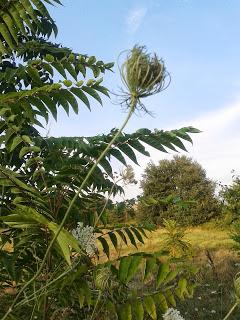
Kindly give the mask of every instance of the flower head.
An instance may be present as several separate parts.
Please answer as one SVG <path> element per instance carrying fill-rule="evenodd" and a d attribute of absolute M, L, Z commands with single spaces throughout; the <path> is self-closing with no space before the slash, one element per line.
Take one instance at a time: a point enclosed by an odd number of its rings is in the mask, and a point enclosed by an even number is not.
<path fill-rule="evenodd" d="M 94 228 L 91 226 L 83 226 L 83 223 L 78 221 L 77 228 L 72 230 L 72 232 L 73 236 L 77 239 L 80 245 L 86 252 L 89 257 L 93 257 L 96 254 L 97 250 L 96 241 L 96 237 L 94 232 Z"/>
<path fill-rule="evenodd" d="M 163 314 L 163 319 L 166 320 L 184 320 L 184 319 L 180 314 L 180 313 L 177 309 L 171 308 L 170 307 L 164 315 Z"/>

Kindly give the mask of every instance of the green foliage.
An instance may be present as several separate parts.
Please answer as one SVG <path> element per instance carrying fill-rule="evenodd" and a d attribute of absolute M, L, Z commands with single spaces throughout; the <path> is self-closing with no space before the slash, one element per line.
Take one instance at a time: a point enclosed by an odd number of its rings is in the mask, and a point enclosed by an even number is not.
<path fill-rule="evenodd" d="M 223 186 L 221 191 L 220 194 L 222 198 L 224 203 L 224 208 L 223 206 L 224 213 L 230 215 L 232 221 L 239 219 L 240 215 L 240 177 L 236 176 L 233 176 L 233 180 L 231 185 L 229 186 Z"/>
<path fill-rule="evenodd" d="M 183 276 L 183 269 L 181 268 L 175 269 L 167 263 L 163 263 L 160 258 L 156 255 L 141 253 L 137 253 L 129 256 L 119 258 L 117 261 L 112 263 L 110 269 L 115 277 L 120 281 L 120 285 L 122 285 L 121 297 L 122 301 L 121 305 L 119 304 L 120 298 L 116 292 L 115 297 L 112 297 L 112 302 L 116 308 L 118 319 L 127 319 L 126 316 L 133 319 L 145 319 L 143 315 L 147 316 L 147 313 L 152 319 L 157 319 L 157 313 L 160 314 L 164 313 L 170 306 L 175 306 L 177 301 L 191 296 L 192 286 Z M 141 286 L 139 285 L 134 289 L 130 289 L 135 277 L 137 276 L 142 285 L 149 283 L 149 276 L 153 274 L 157 274 L 156 281 L 153 285 L 155 288 L 154 292 L 145 290 L 143 297 L 141 294 Z"/>
<path fill-rule="evenodd" d="M 39 134 L 38 127 L 44 127 L 52 116 L 57 121 L 59 111 L 62 107 L 68 115 L 71 109 L 77 114 L 82 105 L 90 109 L 92 99 L 102 104 L 102 95 L 109 97 L 108 89 L 102 85 L 102 75 L 113 67 L 113 63 L 105 63 L 92 56 L 76 53 L 69 49 L 50 42 L 50 37 L 57 34 L 57 28 L 44 4 L 60 4 L 59 0 L 7 0 L 0 3 L 0 166 L 0 218 L 1 224 L 0 275 L 0 288 L 4 294 L 6 289 L 14 289 L 17 298 L 10 298 L 11 309 L 0 311 L 2 319 L 24 319 L 23 310 L 34 317 L 75 319 L 76 313 L 79 319 L 99 319 L 107 316 L 122 319 L 130 319 L 137 316 L 144 318 L 146 314 L 155 320 L 158 306 L 163 311 L 170 305 L 175 305 L 175 300 L 190 296 L 192 284 L 185 279 L 184 270 L 177 269 L 160 260 L 158 256 L 141 253 L 111 260 L 112 246 L 117 250 L 120 242 L 137 247 L 139 243 L 143 243 L 149 229 L 141 226 L 125 226 L 121 228 L 110 228 L 106 226 L 106 215 L 110 205 L 108 201 L 109 196 L 124 192 L 122 186 L 115 181 L 111 161 L 115 158 L 128 168 L 122 177 L 126 181 L 133 181 L 133 175 L 127 164 L 128 159 L 138 164 L 136 152 L 149 156 L 145 146 L 150 146 L 161 151 L 178 148 L 186 150 L 182 141 L 191 141 L 190 134 L 199 131 L 191 127 L 168 131 L 141 129 L 131 134 L 125 134 L 114 129 L 108 134 L 91 137 L 44 137 Z M 131 283 L 143 268 L 143 284 L 151 277 L 157 276 L 156 291 L 143 294 L 140 288 L 133 290 Z M 107 262 L 102 261 L 98 254 L 90 255 L 86 247 L 90 239 L 96 239 L 96 248 L 107 256 Z M 79 237 L 75 237 L 73 232 L 80 221 L 84 225 L 83 232 Z M 5 249 L 8 242 L 11 246 L 11 250 Z M 96 169 L 90 173 L 94 165 Z"/>
<path fill-rule="evenodd" d="M 191 247 L 189 243 L 184 238 L 186 234 L 185 230 L 177 225 L 176 221 L 172 220 L 164 220 L 165 234 L 166 238 L 164 241 L 164 248 L 169 251 L 170 255 L 173 257 L 179 257 L 184 258 L 188 257 L 191 253 Z"/>
<path fill-rule="evenodd" d="M 161 160 L 158 165 L 150 163 L 146 169 L 141 182 L 141 186 L 143 190 L 143 196 L 138 208 L 139 215 L 144 221 L 148 220 L 157 224 L 163 224 L 164 219 L 172 219 L 181 225 L 198 225 L 218 216 L 220 212 L 219 202 L 215 196 L 215 184 L 206 177 L 206 173 L 198 163 L 184 156 L 176 156 L 171 160 Z"/>

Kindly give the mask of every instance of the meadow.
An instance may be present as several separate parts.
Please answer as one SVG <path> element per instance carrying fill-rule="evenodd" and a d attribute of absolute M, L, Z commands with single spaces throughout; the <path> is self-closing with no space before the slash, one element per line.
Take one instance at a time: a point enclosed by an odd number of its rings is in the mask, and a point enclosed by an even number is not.
<path fill-rule="evenodd" d="M 204 320 L 223 319 L 231 308 L 235 301 L 233 280 L 235 276 L 239 271 L 240 263 L 240 258 L 233 249 L 234 241 L 230 238 L 231 228 L 222 226 L 214 222 L 210 222 L 200 226 L 186 228 L 184 240 L 191 244 L 192 254 L 188 261 L 198 268 L 196 276 L 197 286 L 194 293 L 193 298 L 182 302 L 176 305 L 186 319 L 197 320 Z M 123 256 L 140 251 L 155 253 L 165 249 L 164 245 L 166 238 L 166 232 L 164 228 L 160 228 L 148 234 L 148 239 L 145 240 L 145 244 L 139 244 L 137 249 L 129 244 L 128 246 L 120 242 L 119 248 L 117 252 L 110 244 L 111 259 L 115 259 L 120 256 Z M 236 309 L 234 313 L 228 318 L 232 320 L 240 319 L 240 310 Z M 100 257 L 100 261 L 106 261 L 106 255 L 101 252 Z M 130 222 L 134 223 L 134 219 Z"/>

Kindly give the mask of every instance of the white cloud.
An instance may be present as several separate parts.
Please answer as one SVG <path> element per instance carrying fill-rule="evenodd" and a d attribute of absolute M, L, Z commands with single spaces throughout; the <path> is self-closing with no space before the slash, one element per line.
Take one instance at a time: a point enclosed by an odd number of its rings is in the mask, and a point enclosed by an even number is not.
<path fill-rule="evenodd" d="M 191 125 L 203 131 L 202 133 L 196 134 L 192 134 L 193 146 L 190 144 L 186 145 L 189 152 L 187 156 L 192 157 L 200 163 L 206 171 L 208 177 L 217 181 L 227 184 L 231 182 L 231 170 L 235 169 L 237 174 L 240 174 L 240 128 L 239 124 L 240 120 L 240 99 L 239 101 L 229 106 L 205 114 L 187 123 L 176 124 L 173 129 Z M 137 181 L 140 180 L 146 166 L 150 159 L 145 157 L 140 156 L 139 159 L 140 166 L 134 166 Z M 171 159 L 175 153 L 164 154 L 151 148 L 151 160 L 155 163 L 164 158 Z M 139 186 L 129 186 L 125 191 L 128 198 L 136 196 L 140 191 Z M 181 151 L 180 154 L 184 154 Z"/>
<path fill-rule="evenodd" d="M 134 34 L 139 28 L 143 20 L 146 15 L 147 11 L 147 9 L 143 7 L 139 8 L 135 8 L 129 11 L 129 12 L 126 19 L 126 24 L 129 32 Z"/>

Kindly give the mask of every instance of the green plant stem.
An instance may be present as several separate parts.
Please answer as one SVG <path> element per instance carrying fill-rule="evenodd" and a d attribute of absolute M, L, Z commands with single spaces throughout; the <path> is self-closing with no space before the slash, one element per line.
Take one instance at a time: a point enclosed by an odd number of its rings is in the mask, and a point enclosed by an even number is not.
<path fill-rule="evenodd" d="M 100 162 L 105 156 L 111 147 L 120 135 L 130 119 L 135 109 L 137 102 L 137 97 L 133 94 L 132 97 L 129 111 L 125 120 L 120 128 L 109 143 L 105 149 L 101 154 L 95 163 L 89 171 L 79 188 L 71 201 L 69 206 L 56 233 L 49 244 L 41 264 L 38 270 L 34 276 L 22 287 L 12 303 L 10 307 L 1 320 L 5 320 L 10 313 L 12 312 L 15 305 L 20 296 L 24 291 L 30 285 L 35 281 L 42 271 L 47 260 L 49 254 L 65 223 L 69 215 L 74 204 L 82 190 L 85 186 L 89 179 Z"/>
<path fill-rule="evenodd" d="M 223 320 L 227 320 L 232 313 L 238 305 L 239 304 L 237 301 L 229 311 L 227 315 L 225 316 Z"/>
<path fill-rule="evenodd" d="M 98 216 L 94 224 L 94 228 L 96 227 L 98 223 L 101 218 L 101 217 L 104 212 L 106 208 L 110 198 L 113 192 L 113 190 L 117 183 L 123 179 L 120 179 L 116 181 L 112 186 L 109 193 L 104 205 L 102 210 Z"/>

